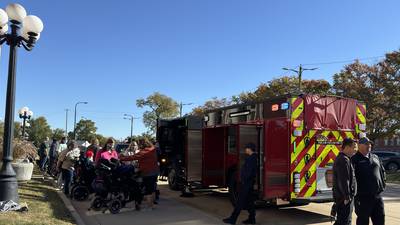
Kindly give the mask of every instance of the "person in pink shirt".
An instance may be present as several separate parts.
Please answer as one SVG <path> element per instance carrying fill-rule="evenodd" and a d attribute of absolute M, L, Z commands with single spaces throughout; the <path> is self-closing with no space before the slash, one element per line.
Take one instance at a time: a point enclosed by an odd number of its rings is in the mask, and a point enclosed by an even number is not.
<path fill-rule="evenodd" d="M 101 159 L 110 160 L 114 158 L 115 159 L 119 159 L 117 151 L 114 148 L 114 144 L 115 146 L 114 140 L 111 138 L 109 138 L 106 143 L 103 149 L 97 152 L 96 155 L 95 160 L 95 164 L 97 165 Z"/>

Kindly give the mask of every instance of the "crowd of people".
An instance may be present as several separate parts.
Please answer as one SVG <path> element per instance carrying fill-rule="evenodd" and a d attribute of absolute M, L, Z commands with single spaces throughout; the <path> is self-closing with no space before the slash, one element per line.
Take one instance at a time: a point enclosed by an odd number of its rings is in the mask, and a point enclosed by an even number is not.
<path fill-rule="evenodd" d="M 156 197 L 157 183 L 159 172 L 159 168 L 157 151 L 154 144 L 150 141 L 146 139 L 141 139 L 137 141 L 131 141 L 128 148 L 124 149 L 118 153 L 115 148 L 115 141 L 110 137 L 102 148 L 99 144 L 99 140 L 95 139 L 91 140 L 91 144 L 86 148 L 79 146 L 76 141 L 72 140 L 67 142 L 66 138 L 62 138 L 59 143 L 55 138 L 51 143 L 47 140 L 40 144 L 38 151 L 40 158 L 38 164 L 41 171 L 57 178 L 58 178 L 59 187 L 62 188 L 65 195 L 71 197 L 71 184 L 77 175 L 75 169 L 76 165 L 79 160 L 84 160 L 95 168 L 107 162 L 112 163 L 118 162 L 118 166 L 120 170 L 133 171 L 134 169 L 133 165 L 138 165 L 143 182 L 143 200 L 141 203 L 144 209 L 154 209 L 154 204 L 158 204 L 158 194 Z"/>

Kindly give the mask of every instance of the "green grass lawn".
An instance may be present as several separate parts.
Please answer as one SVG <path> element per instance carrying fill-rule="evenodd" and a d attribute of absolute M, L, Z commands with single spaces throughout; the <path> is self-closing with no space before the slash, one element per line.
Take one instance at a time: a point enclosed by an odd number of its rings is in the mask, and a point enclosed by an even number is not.
<path fill-rule="evenodd" d="M 393 183 L 400 184 L 400 171 L 397 171 L 399 172 L 387 174 L 387 182 L 389 183 Z"/>
<path fill-rule="evenodd" d="M 24 213 L 16 212 L 0 213 L 0 225 L 70 225 L 75 224 L 75 222 L 54 188 L 49 181 L 44 181 L 38 172 L 39 171 L 35 171 L 32 180 L 26 183 L 19 184 L 19 191 L 20 203 L 27 203 L 29 211 Z"/>

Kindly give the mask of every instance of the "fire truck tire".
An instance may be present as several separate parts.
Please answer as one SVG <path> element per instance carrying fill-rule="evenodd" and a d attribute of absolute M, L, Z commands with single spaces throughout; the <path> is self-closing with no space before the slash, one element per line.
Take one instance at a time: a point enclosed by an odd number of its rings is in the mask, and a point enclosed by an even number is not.
<path fill-rule="evenodd" d="M 179 190 L 179 186 L 177 176 L 176 171 L 173 167 L 172 170 L 171 168 L 168 174 L 168 184 L 170 189 L 173 190 Z"/>
<path fill-rule="evenodd" d="M 236 180 L 236 176 L 235 173 L 232 173 L 229 177 L 228 192 L 229 190 L 229 198 L 231 202 L 232 205 L 235 206 L 237 201 L 238 195 L 238 185 Z"/>

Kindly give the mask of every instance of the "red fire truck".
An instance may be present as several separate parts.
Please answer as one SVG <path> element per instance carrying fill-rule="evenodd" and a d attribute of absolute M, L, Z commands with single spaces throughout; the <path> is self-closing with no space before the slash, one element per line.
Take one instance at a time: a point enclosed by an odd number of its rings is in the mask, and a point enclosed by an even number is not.
<path fill-rule="evenodd" d="M 185 185 L 192 189 L 199 188 L 228 187 L 231 199 L 235 199 L 240 168 L 245 159 L 244 146 L 250 142 L 256 144 L 259 158 L 259 168 L 255 189 L 259 200 L 272 201 L 279 199 L 287 201 L 301 203 L 330 201 L 332 197 L 332 164 L 339 151 L 342 139 L 347 137 L 356 139 L 366 130 L 366 108 L 364 104 L 354 99 L 333 96 L 305 95 L 293 96 L 289 95 L 257 102 L 231 106 L 214 110 L 206 113 L 203 119 L 203 124 L 199 125 L 198 118 L 189 117 L 161 122 L 158 131 L 158 138 L 163 154 L 163 160 L 166 165 L 166 171 L 169 175 L 170 188 L 177 189 Z"/>

